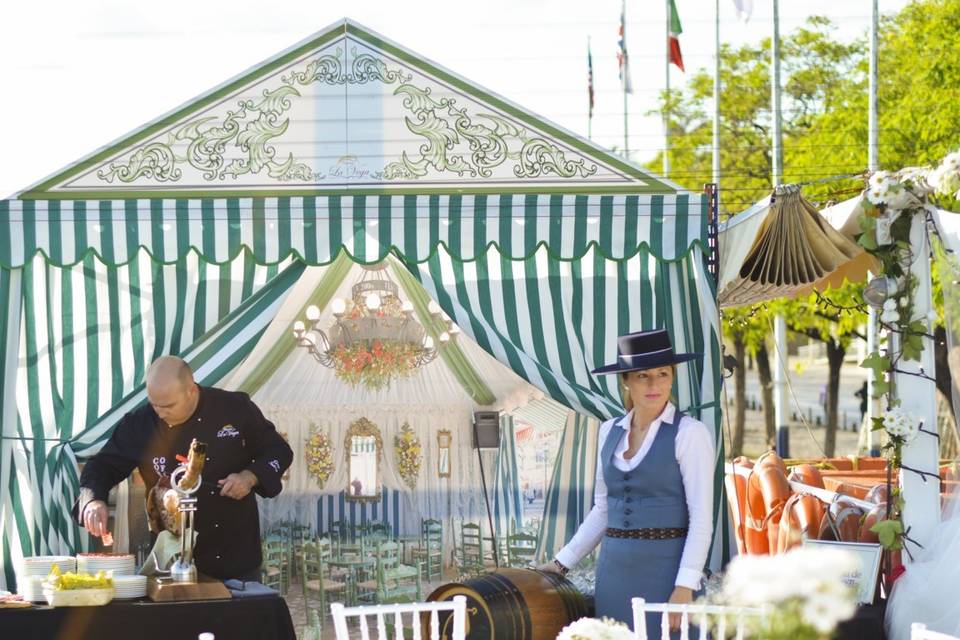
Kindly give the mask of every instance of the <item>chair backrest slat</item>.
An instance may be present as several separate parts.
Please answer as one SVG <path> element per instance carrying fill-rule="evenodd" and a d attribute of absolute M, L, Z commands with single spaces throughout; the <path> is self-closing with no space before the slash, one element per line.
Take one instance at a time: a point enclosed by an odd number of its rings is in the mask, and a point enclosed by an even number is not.
<path fill-rule="evenodd" d="M 736 639 L 741 640 L 746 637 L 747 621 L 751 618 L 762 620 L 766 615 L 764 610 L 757 608 L 713 605 L 691 604 L 646 603 L 643 598 L 633 598 L 631 601 L 633 614 L 634 634 L 638 640 L 648 640 L 646 621 L 646 613 L 660 613 L 660 640 L 670 640 L 669 614 L 673 613 L 680 614 L 680 640 L 689 640 L 690 615 L 694 615 L 699 629 L 699 640 L 705 640 L 709 637 L 722 638 L 727 637 L 728 620 L 736 620 Z M 710 636 L 711 618 L 715 619 L 716 632 Z M 955 640 L 949 637 L 942 638 L 929 638 L 929 640 Z"/>
<path fill-rule="evenodd" d="M 350 640 L 347 619 L 353 617 L 359 618 L 359 624 L 362 640 L 370 640 L 366 616 L 375 616 L 377 629 L 378 640 L 391 640 L 386 628 L 386 618 L 392 614 L 394 630 L 394 640 L 405 640 L 403 615 L 407 613 L 411 615 L 412 640 L 423 640 L 423 631 L 420 613 L 430 612 L 430 640 L 439 640 L 440 636 L 439 611 L 452 611 L 452 632 L 448 640 L 465 640 L 466 598 L 459 594 L 451 602 L 447 601 L 403 604 L 386 604 L 346 608 L 340 603 L 331 604 L 331 612 L 333 616 L 337 640 Z"/>

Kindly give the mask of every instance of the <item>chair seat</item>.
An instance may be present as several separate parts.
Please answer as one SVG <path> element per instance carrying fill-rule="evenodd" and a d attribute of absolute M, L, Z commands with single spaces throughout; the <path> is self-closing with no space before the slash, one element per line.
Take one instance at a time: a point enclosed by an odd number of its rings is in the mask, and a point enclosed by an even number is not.
<path fill-rule="evenodd" d="M 369 580 L 357 583 L 357 587 L 369 590 L 374 590 L 378 587 L 378 583 L 376 579 L 372 580 Z"/>
<path fill-rule="evenodd" d="M 414 577 L 419 573 L 417 567 L 405 565 L 399 565 L 395 568 L 385 572 L 385 578 L 393 580 Z"/>
<path fill-rule="evenodd" d="M 346 588 L 346 584 L 328 579 L 323 579 L 323 591 L 340 591 Z M 316 579 L 312 580 L 307 580 L 305 583 L 306 588 L 315 591 L 320 591 L 320 581 Z"/>
<path fill-rule="evenodd" d="M 265 566 L 265 572 L 268 577 L 272 577 L 281 574 L 281 569 L 277 567 L 273 566 Z"/>

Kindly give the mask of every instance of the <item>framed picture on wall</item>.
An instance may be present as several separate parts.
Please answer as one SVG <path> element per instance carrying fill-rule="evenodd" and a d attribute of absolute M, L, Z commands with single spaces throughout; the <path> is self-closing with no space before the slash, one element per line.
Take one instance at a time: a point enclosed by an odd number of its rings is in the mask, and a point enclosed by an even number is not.
<path fill-rule="evenodd" d="M 450 455 L 452 439 L 452 433 L 448 430 L 439 430 L 437 434 L 438 446 L 438 477 L 443 478 L 450 478 Z"/>
<path fill-rule="evenodd" d="M 816 547 L 845 550 L 853 554 L 859 559 L 860 565 L 859 570 L 845 578 L 846 582 L 857 589 L 857 604 L 873 604 L 876 590 L 883 548 L 880 544 L 831 541 L 807 539 L 803 541 L 803 545 L 809 547 Z"/>

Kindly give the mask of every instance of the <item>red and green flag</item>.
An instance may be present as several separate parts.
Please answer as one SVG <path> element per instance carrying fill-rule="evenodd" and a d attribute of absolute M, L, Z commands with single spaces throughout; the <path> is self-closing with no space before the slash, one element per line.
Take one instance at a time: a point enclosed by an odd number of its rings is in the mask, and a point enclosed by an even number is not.
<path fill-rule="evenodd" d="M 669 7 L 670 11 L 668 16 L 669 34 L 668 38 L 669 62 L 677 66 L 681 71 L 685 71 L 679 41 L 679 36 L 682 32 L 682 28 L 674 0 L 669 0 Z"/>

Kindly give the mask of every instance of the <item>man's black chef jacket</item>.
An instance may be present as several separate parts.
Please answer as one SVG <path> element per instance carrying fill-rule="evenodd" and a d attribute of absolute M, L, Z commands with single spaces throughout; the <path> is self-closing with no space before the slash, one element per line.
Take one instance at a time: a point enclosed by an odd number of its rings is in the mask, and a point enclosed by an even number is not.
<path fill-rule="evenodd" d="M 196 411 L 183 425 L 168 427 L 148 404 L 126 414 L 102 450 L 86 464 L 80 479 L 80 487 L 92 490 L 95 499 L 106 501 L 110 489 L 129 476 L 135 467 L 139 468 L 148 492 L 161 475 L 169 475 L 179 466 L 176 455 L 187 456 L 192 438 L 207 443 L 206 462 L 202 472 L 202 484 L 196 495 L 198 500 L 195 524 L 198 536 L 194 557 L 199 571 L 211 577 L 226 579 L 245 575 L 259 567 L 262 562 L 257 502 L 253 491 L 241 500 L 221 496 L 217 481 L 244 470 L 252 471 L 259 480 L 254 491 L 266 498 L 277 496 L 282 489 L 281 477 L 292 461 L 292 450 L 246 393 L 231 392 L 209 387 L 199 387 L 200 397 Z M 77 504 L 74 516 L 81 522 L 83 505 Z"/>

